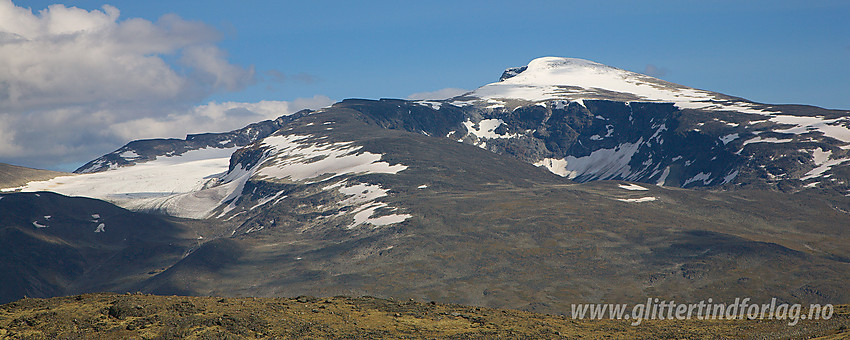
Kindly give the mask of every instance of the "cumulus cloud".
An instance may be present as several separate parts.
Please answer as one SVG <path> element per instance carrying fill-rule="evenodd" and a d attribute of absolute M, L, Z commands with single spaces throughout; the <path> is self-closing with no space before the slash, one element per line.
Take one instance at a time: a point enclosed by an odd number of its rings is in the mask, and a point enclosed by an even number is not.
<path fill-rule="evenodd" d="M 181 137 L 188 133 L 227 131 L 254 121 L 272 118 L 308 107 L 321 107 L 331 103 L 327 97 L 308 98 L 289 102 L 267 101 L 256 103 L 219 103 L 197 104 L 213 93 L 224 91 L 238 91 L 256 82 L 256 72 L 252 66 L 245 67 L 229 62 L 225 51 L 216 46 L 222 35 L 207 24 L 185 20 L 175 15 L 166 15 L 155 21 L 133 18 L 119 20 L 121 11 L 110 5 L 91 11 L 55 4 L 36 13 L 5 0 L 0 0 L 0 131 L 0 162 L 48 168 L 61 164 L 87 161 L 122 145 L 133 138 Z"/>
<path fill-rule="evenodd" d="M 439 90 L 428 92 L 421 92 L 412 94 L 407 97 L 407 99 L 412 100 L 439 100 L 451 98 L 471 91 L 458 88 L 445 88 Z"/>
<path fill-rule="evenodd" d="M 107 5 L 101 10 L 89 11 L 54 4 L 37 14 L 16 6 L 8 0 L 0 0 L 0 30 L 5 38 L 0 46 L 0 103 L 4 108 L 23 108 L 27 109 L 106 101 L 112 102 L 145 98 L 153 101 L 182 99 L 192 95 L 197 98 L 215 90 L 224 89 L 233 90 L 252 82 L 253 70 L 230 64 L 224 59 L 224 53 L 212 44 L 219 39 L 219 35 L 213 28 L 201 23 L 186 21 L 174 15 L 166 15 L 156 22 L 139 19 L 131 19 L 119 22 L 119 9 Z M 164 61 L 162 55 L 182 54 L 184 64 L 197 78 L 178 72 Z"/>
<path fill-rule="evenodd" d="M 647 64 L 643 72 L 642 73 L 653 77 L 660 78 L 664 77 L 668 72 L 665 68 L 659 67 L 655 65 L 651 64 Z"/>
<path fill-rule="evenodd" d="M 245 126 L 247 122 L 255 122 L 275 118 L 293 113 L 303 109 L 315 109 L 328 106 L 334 102 L 326 96 L 315 96 L 311 98 L 301 98 L 291 101 L 262 101 L 254 103 L 234 102 L 226 102 L 222 103 L 212 102 L 194 107 L 186 112 L 182 112 L 158 119 L 148 118 L 142 118 L 124 122 L 113 125 L 111 133 L 125 139 L 164 137 L 182 138 L 187 133 L 186 126 L 191 126 L 193 131 L 188 132 L 220 132 L 232 130 Z"/>

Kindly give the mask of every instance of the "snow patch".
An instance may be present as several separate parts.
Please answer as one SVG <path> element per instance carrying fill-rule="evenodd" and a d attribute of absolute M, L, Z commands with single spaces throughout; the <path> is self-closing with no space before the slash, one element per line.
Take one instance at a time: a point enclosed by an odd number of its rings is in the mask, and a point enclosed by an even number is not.
<path fill-rule="evenodd" d="M 124 158 L 122 159 L 128 160 L 137 158 L 142 157 L 133 150 L 127 150 L 129 151 L 125 151 L 120 154 L 119 153 L 119 157 Z"/>
<path fill-rule="evenodd" d="M 479 102 L 479 100 L 475 99 L 471 99 L 473 100 L 458 100 L 450 102 L 450 104 L 455 106 L 462 107 L 474 105 L 474 104 Z"/>
<path fill-rule="evenodd" d="M 747 140 L 742 144 L 745 145 L 753 143 L 785 143 L 793 141 L 793 139 L 778 139 L 773 137 L 763 138 L 762 138 L 758 136 L 755 137 Z"/>
<path fill-rule="evenodd" d="M 494 132 L 504 122 L 500 119 L 484 119 L 476 124 L 468 120 L 463 123 L 467 130 L 469 134 L 473 135 L 479 138 L 487 138 L 491 139 L 502 138 L 514 138 L 518 136 L 515 134 L 510 134 L 500 135 Z M 477 124 L 477 128 L 475 127 Z"/>
<path fill-rule="evenodd" d="M 443 103 L 442 102 L 432 101 L 423 100 L 421 101 L 417 101 L 414 103 L 424 106 L 429 107 L 434 110 L 439 110 L 441 107 Z"/>
<path fill-rule="evenodd" d="M 737 133 L 734 133 L 730 134 L 720 137 L 721 142 L 725 145 L 733 141 L 738 138 L 739 138 L 739 134 Z"/>
<path fill-rule="evenodd" d="M 656 183 L 656 185 L 662 186 L 666 184 L 666 180 L 670 172 L 670 166 L 666 167 L 662 173 L 660 178 L 659 179 Z"/>
<path fill-rule="evenodd" d="M 374 201 L 379 198 L 387 196 L 388 190 L 384 189 L 379 185 L 359 183 L 354 185 L 338 188 L 339 192 L 351 197 L 349 197 L 339 203 L 346 206 L 349 205 L 357 205 Z"/>
<path fill-rule="evenodd" d="M 386 162 L 380 161 L 384 155 L 361 151 L 362 147 L 354 145 L 350 142 L 331 143 L 327 142 L 305 142 L 311 136 L 287 135 L 285 136 L 271 136 L 263 140 L 262 145 L 270 148 L 268 156 L 258 168 L 256 175 L 262 177 L 286 179 L 297 181 L 314 179 L 321 181 L 336 177 L 345 174 L 395 174 L 408 168 L 402 164 L 391 165 Z M 320 180 L 316 179 L 323 176 L 328 176 Z"/>
<path fill-rule="evenodd" d="M 96 228 L 94 232 L 97 233 L 105 232 L 105 225 L 104 223 L 100 223 Z"/>
<path fill-rule="evenodd" d="M 683 183 L 682 187 L 684 187 L 692 182 L 701 181 L 703 182 L 703 185 L 708 185 L 712 180 L 710 179 L 711 175 L 711 173 L 705 173 L 701 172 L 699 173 L 693 177 L 687 180 Z"/>
<path fill-rule="evenodd" d="M 660 134 L 664 131 L 667 130 L 666 124 L 662 123 L 657 129 L 655 132 L 648 140 L 652 141 L 650 140 L 656 139 L 657 142 L 662 143 Z"/>
<path fill-rule="evenodd" d="M 346 228 L 352 229 L 358 226 L 366 224 L 370 224 L 376 227 L 378 227 L 402 222 L 413 216 L 409 214 L 394 214 L 376 217 L 373 217 L 377 209 L 387 207 L 387 203 L 377 203 L 369 205 L 365 205 L 353 212 L 354 214 L 353 218 L 354 222 Z"/>
<path fill-rule="evenodd" d="M 808 180 L 820 176 L 825 172 L 829 170 L 834 166 L 838 165 L 850 160 L 850 158 L 836 159 L 830 159 L 832 152 L 831 150 L 823 151 L 820 148 L 812 150 L 813 160 L 816 165 L 816 167 L 805 174 L 806 175 L 800 179 L 803 180 Z"/>
<path fill-rule="evenodd" d="M 566 170 L 567 162 L 565 159 L 545 158 L 533 164 L 534 165 L 540 167 L 544 167 L 553 173 L 559 176 L 564 177 L 569 176 L 569 172 Z"/>
<path fill-rule="evenodd" d="M 649 202 L 658 200 L 657 199 L 657 197 L 642 197 L 640 198 L 626 198 L 628 199 L 619 198 L 617 199 L 618 201 L 634 203 Z"/>
<path fill-rule="evenodd" d="M 617 177 L 626 178 L 631 174 L 631 169 L 628 164 L 643 142 L 642 138 L 635 143 L 624 143 L 612 149 L 599 149 L 594 151 L 588 156 L 580 157 L 568 156 L 562 159 L 544 158 L 533 165 L 546 167 L 551 172 L 560 176 L 572 179 L 585 175 L 590 175 L 594 179 L 609 179 Z"/>
<path fill-rule="evenodd" d="M 825 136 L 833 138 L 846 143 L 850 143 L 850 128 L 846 125 L 850 124 L 850 118 L 844 117 L 833 119 L 825 119 L 821 117 L 790 116 L 788 115 L 774 115 L 769 120 L 776 123 L 794 125 L 793 127 L 782 130 L 775 130 L 775 132 L 781 133 L 802 134 L 814 131 L 820 132 Z M 850 148 L 850 145 L 842 148 Z"/>
<path fill-rule="evenodd" d="M 650 190 L 646 188 L 635 184 L 619 184 L 618 187 L 625 190 L 634 191 L 645 191 Z"/>
<path fill-rule="evenodd" d="M 736 170 L 726 176 L 724 176 L 724 179 L 721 185 L 724 185 L 729 183 L 736 178 L 739 173 L 739 170 Z"/>
<path fill-rule="evenodd" d="M 362 225 L 370 224 L 374 227 L 378 227 L 402 222 L 413 216 L 409 214 L 390 214 L 382 216 L 374 216 L 377 210 L 383 208 L 391 208 L 386 202 L 377 202 L 377 199 L 388 196 L 389 191 L 376 184 L 359 183 L 347 185 L 345 181 L 341 181 L 324 187 L 323 190 L 327 190 L 337 188 L 340 193 L 348 197 L 337 203 L 341 208 L 350 207 L 355 207 L 347 211 L 343 208 L 336 216 L 351 215 L 354 221 L 345 228 L 352 229 Z M 392 208 L 393 211 L 398 208 Z"/>
<path fill-rule="evenodd" d="M 634 143 L 624 143 L 612 149 L 600 149 L 593 151 L 590 155 L 582 157 L 567 156 L 564 160 L 566 164 L 563 170 L 557 170 L 560 172 L 566 172 L 568 178 L 572 179 L 586 175 L 593 177 L 587 179 L 598 179 L 627 178 L 631 173 L 631 168 L 629 164 L 632 158 L 639 148 L 644 143 L 642 138 Z"/>
<path fill-rule="evenodd" d="M 283 199 L 284 199 L 288 196 L 282 195 L 286 192 L 285 191 L 281 191 L 273 195 L 258 200 L 258 202 L 248 210 L 253 210 L 266 204 L 273 201 L 276 203 Z"/>

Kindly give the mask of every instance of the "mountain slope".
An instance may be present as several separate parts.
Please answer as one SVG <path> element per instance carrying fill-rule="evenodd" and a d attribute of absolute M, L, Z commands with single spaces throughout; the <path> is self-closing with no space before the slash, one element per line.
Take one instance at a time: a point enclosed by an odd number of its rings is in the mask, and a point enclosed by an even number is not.
<path fill-rule="evenodd" d="M 4 188 L 21 187 L 32 181 L 41 181 L 50 179 L 59 176 L 68 174 L 60 172 L 36 169 L 17 166 L 8 164 L 0 163 L 0 187 Z"/>
<path fill-rule="evenodd" d="M 47 297 L 94 291 L 127 289 L 137 281 L 145 279 L 169 264 L 176 261 L 193 246 L 197 244 L 195 232 L 174 221 L 162 217 L 131 212 L 102 201 L 84 198 L 72 198 L 46 192 L 6 194 L 0 195 L 0 267 L 5 274 L 0 279 L 0 301 L 7 302 L 24 297 Z"/>
<path fill-rule="evenodd" d="M 140 286 L 141 291 L 206 295 L 269 296 L 300 294 L 333 295 L 338 293 L 421 298 L 489 306 L 519 308 L 551 313 L 565 310 L 570 302 L 641 298 L 647 295 L 689 300 L 711 297 L 718 299 L 744 295 L 759 299 L 774 297 L 791 301 L 845 301 L 848 251 L 844 245 L 848 240 L 846 202 L 825 197 L 758 192 L 712 193 L 625 185 L 615 182 L 597 182 L 577 185 L 535 167 L 457 142 L 411 133 L 377 128 L 372 118 L 342 105 L 294 122 L 280 134 L 307 136 L 330 143 L 356 138 L 364 153 L 382 154 L 381 162 L 407 167 L 396 173 L 353 174 L 298 181 L 253 176 L 246 184 L 241 201 L 223 218 L 233 225 L 230 237 L 209 242 L 171 268 Z M 344 179 L 337 188 L 360 185 L 365 190 L 376 184 L 387 193 L 374 203 L 385 203 L 387 210 L 368 217 L 410 215 L 398 224 L 356 224 L 357 207 L 346 209 L 345 200 L 353 197 L 324 188 Z M 237 164 L 262 164 L 261 158 L 245 150 L 232 168 L 243 168 Z M 286 198 L 269 205 L 256 205 L 274 196 Z M 285 194 L 277 194 L 284 183 Z"/>
<path fill-rule="evenodd" d="M 504 73 L 502 80 L 456 98 L 440 101 L 370 100 L 354 99 L 228 133 L 183 140 L 136 141 L 81 168 L 82 174 L 29 183 L 15 199 L 46 190 L 68 195 L 98 198 L 140 213 L 138 219 L 174 223 L 173 229 L 159 230 L 183 253 L 144 261 L 110 277 L 111 284 L 75 284 L 74 291 L 130 289 L 163 294 L 250 296 L 365 294 L 413 298 L 560 313 L 576 302 L 640 301 L 649 296 L 688 301 L 750 297 L 757 300 L 846 303 L 850 270 L 850 217 L 847 112 L 800 106 L 768 105 L 686 87 L 591 62 L 564 58 L 543 58 Z M 27 220 L 42 213 L 27 207 L 30 216 L 0 225 L 44 238 L 48 230 Z M 126 249 L 145 249 L 160 244 L 152 234 L 149 242 Z M 60 250 L 66 235 L 42 248 Z M 44 250 L 31 259 L 45 262 L 53 255 Z M 49 267 L 32 279 L 52 275 L 61 268 Z M 25 251 L 30 246 L 9 244 L 10 250 Z M 61 294 L 60 288 L 39 295 Z"/>

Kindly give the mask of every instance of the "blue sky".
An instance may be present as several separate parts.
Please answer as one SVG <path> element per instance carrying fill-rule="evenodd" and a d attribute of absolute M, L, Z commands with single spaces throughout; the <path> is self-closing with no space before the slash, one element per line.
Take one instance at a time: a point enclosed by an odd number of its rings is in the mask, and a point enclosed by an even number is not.
<path fill-rule="evenodd" d="M 643 72 L 649 64 L 661 69 L 664 80 L 770 103 L 798 103 L 850 110 L 850 2 L 844 1 L 482 1 L 370 1 L 365 3 L 350 1 L 139 1 L 101 0 L 59 2 L 86 9 L 97 9 L 108 3 L 120 9 L 122 19 L 138 17 L 154 20 L 167 13 L 210 24 L 222 32 L 221 46 L 236 65 L 255 65 L 259 75 L 274 69 L 288 76 L 284 82 L 261 81 L 241 92 L 216 94 L 213 99 L 247 101 L 296 98 L 322 94 L 336 100 L 351 97 L 405 97 L 413 93 L 449 87 L 471 89 L 496 80 L 505 67 L 523 65 L 533 58 L 548 55 L 585 58 L 624 69 Z M 39 10 L 54 2 L 28 1 L 17 4 Z"/>
<path fill-rule="evenodd" d="M 829 108 L 850 109 L 850 1 L 416 1 L 218 1 L 130 1 L 126 0 L 74 1 L 16 1 L 5 9 L 12 16 L 32 16 L 45 33 L 49 27 L 46 13 L 39 12 L 56 3 L 87 10 L 74 20 L 87 23 L 111 13 L 102 7 L 109 4 L 121 14 L 106 20 L 109 33 L 132 27 L 150 39 L 168 41 L 168 47 L 154 48 L 149 40 L 133 45 L 133 35 L 112 34 L 114 46 L 142 52 L 119 58 L 104 54 L 105 63 L 123 58 L 166 63 L 165 73 L 174 72 L 175 95 L 169 98 L 156 90 L 156 82 L 124 84 L 111 78 L 92 77 L 86 72 L 84 54 L 71 61 L 45 60 L 58 63 L 49 69 L 76 68 L 80 73 L 67 75 L 69 91 L 54 88 L 58 82 L 47 76 L 44 83 L 21 85 L 19 89 L 38 88 L 31 96 L 45 101 L 20 104 L 0 122 L 0 128 L 22 131 L 0 139 L 0 161 L 63 170 L 123 145 L 128 138 L 179 137 L 196 129 L 224 131 L 247 123 L 223 114 L 243 103 L 274 102 L 257 105 L 256 115 L 244 119 L 267 118 L 276 106 L 291 109 L 321 105 L 347 98 L 405 98 L 413 94 L 449 88 L 472 89 L 497 80 L 504 68 L 523 65 L 539 56 L 561 56 L 582 58 L 625 69 L 650 74 L 672 82 L 768 103 L 809 104 Z M 39 117 L 68 116 L 92 137 L 86 138 L 58 131 L 43 139 L 44 132 L 30 127 Z M 57 35 L 42 36 L 36 62 L 48 51 L 76 50 Z M 88 95 L 74 100 L 80 77 L 88 83 L 104 82 L 101 88 L 91 85 L 88 93 L 104 92 L 106 98 Z M 112 68 L 117 78 L 132 78 L 144 73 L 132 73 L 125 62 Z M 154 87 L 133 93 L 106 93 L 124 85 L 128 88 Z M 5 29 L 26 37 L 27 24 Z M 210 124 L 185 124 L 193 117 L 205 118 Z M 130 24 L 140 19 L 148 24 L 144 29 Z M 106 125 L 88 132 L 82 122 L 87 126 Z M 45 44 L 67 44 L 43 50 Z M 27 147 L 35 140 L 43 145 Z M 18 10 L 31 9 L 30 15 Z M 57 122 L 57 129 L 68 126 Z"/>

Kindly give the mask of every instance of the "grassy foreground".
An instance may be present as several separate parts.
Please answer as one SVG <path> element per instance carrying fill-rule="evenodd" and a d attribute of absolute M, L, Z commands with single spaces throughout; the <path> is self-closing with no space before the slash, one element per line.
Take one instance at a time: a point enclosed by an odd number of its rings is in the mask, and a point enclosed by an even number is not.
<path fill-rule="evenodd" d="M 42 339 L 49 338 L 65 339 L 130 338 L 153 339 L 162 338 L 217 339 L 266 338 L 512 338 L 586 338 L 698 339 L 727 338 L 794 339 L 801 338 L 850 339 L 850 306 L 838 306 L 834 317 L 826 321 L 803 321 L 792 327 L 784 321 L 769 320 L 728 320 L 644 321 L 640 326 L 632 326 L 626 320 L 573 320 L 566 316 L 545 315 L 513 310 L 504 310 L 427 302 L 390 300 L 368 297 L 231 298 L 166 296 L 101 293 L 46 299 L 26 299 L 0 306 L 0 338 Z"/>

